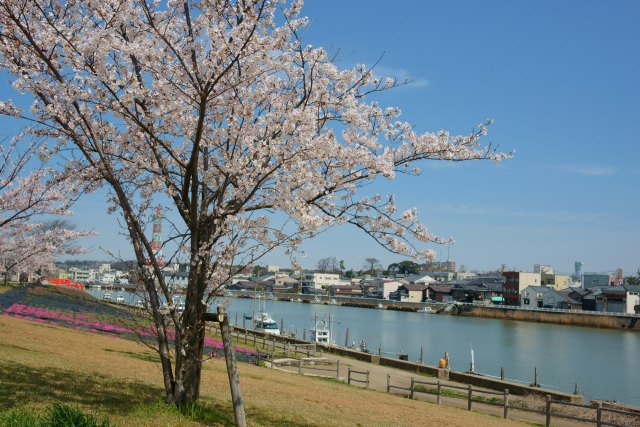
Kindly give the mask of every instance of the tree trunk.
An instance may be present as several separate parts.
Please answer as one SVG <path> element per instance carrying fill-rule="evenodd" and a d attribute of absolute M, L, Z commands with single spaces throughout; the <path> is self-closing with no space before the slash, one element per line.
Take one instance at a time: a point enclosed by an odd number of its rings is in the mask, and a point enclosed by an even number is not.
<path fill-rule="evenodd" d="M 179 406 L 192 405 L 198 400 L 199 394 L 201 371 L 201 360 L 203 356 L 204 340 L 204 323 L 203 316 L 206 306 L 201 305 L 198 292 L 188 288 L 183 316 L 176 334 L 176 361 L 175 384 L 172 397 L 175 404 Z"/>

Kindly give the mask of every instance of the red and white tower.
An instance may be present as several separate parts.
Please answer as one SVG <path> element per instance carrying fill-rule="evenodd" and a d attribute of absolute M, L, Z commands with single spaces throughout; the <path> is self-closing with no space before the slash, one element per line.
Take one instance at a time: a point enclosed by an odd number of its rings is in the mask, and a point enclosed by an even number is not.
<path fill-rule="evenodd" d="M 158 264 L 160 268 L 164 268 L 165 262 L 163 258 L 161 237 L 162 233 L 162 222 L 161 205 L 158 204 L 156 214 L 154 219 L 153 232 L 153 237 L 151 245 L 156 259 Z"/>

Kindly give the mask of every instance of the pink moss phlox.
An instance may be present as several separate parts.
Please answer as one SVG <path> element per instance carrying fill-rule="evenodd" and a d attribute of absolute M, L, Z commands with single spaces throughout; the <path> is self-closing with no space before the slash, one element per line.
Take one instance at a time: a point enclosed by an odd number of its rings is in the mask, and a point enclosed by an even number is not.
<path fill-rule="evenodd" d="M 114 337 L 118 337 L 118 334 L 135 334 L 142 337 L 153 337 L 157 336 L 157 330 L 154 326 L 142 327 L 136 330 L 113 325 L 97 320 L 91 320 L 90 317 L 84 314 L 74 314 L 74 316 L 70 316 L 58 311 L 50 311 L 39 308 L 16 303 L 7 308 L 4 314 L 12 316 L 16 318 L 57 325 L 64 323 L 72 325 L 75 330 L 84 330 L 94 333 L 106 333 L 107 336 Z M 205 337 L 205 346 L 210 348 L 219 349 L 223 349 L 224 347 L 221 341 L 209 337 Z M 234 346 L 234 351 L 238 353 L 247 354 L 253 354 L 252 350 L 236 346 Z M 170 339 L 175 339 L 175 330 L 172 329 L 167 332 Z"/>

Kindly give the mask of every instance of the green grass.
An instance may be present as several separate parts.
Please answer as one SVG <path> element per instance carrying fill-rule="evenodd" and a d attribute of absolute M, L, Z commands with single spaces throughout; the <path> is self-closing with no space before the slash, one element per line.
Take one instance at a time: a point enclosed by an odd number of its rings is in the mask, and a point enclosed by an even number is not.
<path fill-rule="evenodd" d="M 163 390 L 136 382 L 129 382 L 110 377 L 98 375 L 86 375 L 70 369 L 62 369 L 49 366 L 44 368 L 25 365 L 15 362 L 3 362 L 0 367 L 0 410 L 16 407 L 28 402 L 36 405 L 46 404 L 52 401 L 60 401 L 98 407 L 108 407 L 112 410 L 127 411 L 132 408 L 132 402 L 138 402 L 142 400 L 156 400 L 158 395 L 162 395 Z"/>
<path fill-rule="evenodd" d="M 0 412 L 0 426 L 23 427 L 109 427 L 114 425 L 105 417 L 100 418 L 92 414 L 88 414 L 73 406 L 55 402 L 46 408 L 45 413 L 39 413 L 32 410 L 31 411 L 24 408 L 11 410 L 4 412 Z"/>
<path fill-rule="evenodd" d="M 138 404 L 129 414 L 130 418 L 149 419 L 156 419 L 175 420 L 176 423 L 184 419 L 207 425 L 234 425 L 233 412 L 230 406 L 228 408 L 199 404 L 187 405 L 179 407 L 161 401 Z"/>

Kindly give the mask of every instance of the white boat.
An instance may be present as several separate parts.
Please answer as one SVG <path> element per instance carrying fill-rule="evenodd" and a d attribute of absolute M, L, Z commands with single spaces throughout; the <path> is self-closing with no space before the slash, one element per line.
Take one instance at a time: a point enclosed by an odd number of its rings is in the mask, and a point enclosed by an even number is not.
<path fill-rule="evenodd" d="M 111 295 L 110 293 L 106 293 L 104 294 L 102 299 L 105 301 L 111 301 Z"/>
<path fill-rule="evenodd" d="M 338 305 L 338 303 L 335 299 L 331 298 L 329 304 L 332 305 Z"/>
<path fill-rule="evenodd" d="M 311 303 L 319 304 L 323 303 L 322 302 L 319 296 L 315 296 L 314 299 L 310 300 Z"/>
<path fill-rule="evenodd" d="M 254 326 L 255 330 L 269 334 L 276 335 L 280 335 L 280 330 L 277 323 L 267 312 L 262 312 L 257 315 Z"/>
<path fill-rule="evenodd" d="M 125 299 L 123 294 L 119 294 L 116 299 L 116 303 L 121 304 L 125 302 Z"/>
<path fill-rule="evenodd" d="M 416 312 L 421 313 L 425 313 L 429 314 L 434 313 L 436 312 L 430 307 L 426 306 L 427 307 L 423 307 L 416 310 Z"/>
<path fill-rule="evenodd" d="M 382 310 L 386 309 L 386 305 L 385 307 L 382 303 L 380 303 L 375 307 L 378 309 L 384 309 Z"/>
<path fill-rule="evenodd" d="M 318 319 L 317 316 L 314 319 L 314 327 L 310 331 L 311 337 L 311 341 L 320 344 L 329 345 L 334 344 L 332 340 L 331 325 L 333 319 L 332 315 L 328 322 L 326 316 L 324 320 Z"/>
<path fill-rule="evenodd" d="M 136 305 L 137 308 L 144 308 L 144 304 L 142 300 L 137 300 Z"/>

